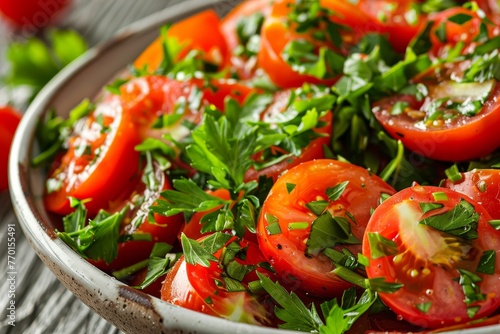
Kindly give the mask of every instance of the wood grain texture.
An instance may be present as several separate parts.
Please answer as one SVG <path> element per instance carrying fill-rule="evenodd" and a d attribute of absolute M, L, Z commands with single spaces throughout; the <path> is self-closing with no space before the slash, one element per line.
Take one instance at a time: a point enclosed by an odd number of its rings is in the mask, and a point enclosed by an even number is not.
<path fill-rule="evenodd" d="M 0 334 L 33 334 L 42 333 L 66 334 L 107 333 L 112 334 L 121 333 L 118 329 L 103 319 L 79 300 L 59 282 L 49 269 L 45 267 L 23 235 L 12 208 L 8 192 L 1 192 L 0 197 L 0 258 L 2 277 L 0 284 Z M 83 35 L 91 46 L 104 42 L 116 33 L 120 29 L 133 22 L 145 17 L 181 0 L 148 0 L 144 1 L 130 0 L 73 0 L 72 4 L 65 16 L 57 25 L 61 27 L 75 29 Z M 7 269 L 7 224 L 16 224 L 16 290 L 15 294 L 16 310 L 16 318 L 15 327 L 8 325 L 7 318 L 8 294 Z M 0 53 L 4 48 L 10 37 L 8 31 L 0 25 Z M 0 63 L 5 64 L 4 59 L 0 58 Z M 0 87 L 0 96 L 3 88 Z M 5 65 L 0 65 L 1 70 Z"/>

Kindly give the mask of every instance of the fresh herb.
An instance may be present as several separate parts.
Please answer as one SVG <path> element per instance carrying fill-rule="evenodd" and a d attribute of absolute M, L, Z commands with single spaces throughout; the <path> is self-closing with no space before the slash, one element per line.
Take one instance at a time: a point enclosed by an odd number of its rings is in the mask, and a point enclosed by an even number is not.
<path fill-rule="evenodd" d="M 458 269 L 460 274 L 458 282 L 462 287 L 465 297 L 464 301 L 466 305 L 470 306 L 472 304 L 476 302 L 485 300 L 486 296 L 482 293 L 479 284 L 482 280 L 479 276 L 469 271 L 462 269 Z"/>
<path fill-rule="evenodd" d="M 482 253 L 480 260 L 476 269 L 477 272 L 485 274 L 492 275 L 495 273 L 496 265 L 496 251 L 494 250 L 487 250 Z"/>
<path fill-rule="evenodd" d="M 181 235 L 181 241 L 184 254 L 186 262 L 193 265 L 198 264 L 206 267 L 210 267 L 210 261 L 218 262 L 218 260 L 213 254 L 224 246 L 228 242 L 231 237 L 230 235 L 222 233 L 214 233 L 200 242 L 189 238 L 184 234 Z"/>
<path fill-rule="evenodd" d="M 392 240 L 386 238 L 379 233 L 375 232 L 368 232 L 367 236 L 370 247 L 371 255 L 371 259 L 375 259 L 386 256 L 390 256 L 398 254 L 399 250 L 397 244 Z"/>
<path fill-rule="evenodd" d="M 48 43 L 45 43 L 42 39 L 35 37 L 19 42 L 12 42 L 8 45 L 7 52 L 7 58 L 11 65 L 4 79 L 6 84 L 13 87 L 20 86 L 26 86 L 31 88 L 32 98 L 62 69 L 85 52 L 88 47 L 86 42 L 76 31 L 70 30 L 53 30 L 48 31 Z"/>
<path fill-rule="evenodd" d="M 45 116 L 43 121 L 38 122 L 36 130 L 36 136 L 42 152 L 32 159 L 31 165 L 36 167 L 52 161 L 55 156 L 63 149 L 63 145 L 71 133 L 72 129 L 76 122 L 91 113 L 95 109 L 95 105 L 86 99 L 71 110 L 67 119 L 64 119 L 56 114 L 54 110 L 50 110 Z"/>
<path fill-rule="evenodd" d="M 420 221 L 419 223 L 425 225 L 429 226 L 439 231 L 467 240 L 477 239 L 478 235 L 477 228 L 480 214 L 475 211 L 474 206 L 462 198 L 459 203 L 450 210 L 441 214 L 431 216 Z"/>
<path fill-rule="evenodd" d="M 306 252 L 310 254 L 316 255 L 321 251 L 326 248 L 332 247 L 339 244 L 361 244 L 361 241 L 355 237 L 352 233 L 349 221 L 343 217 L 334 216 L 329 212 L 325 212 L 314 220 L 311 226 L 311 232 L 307 242 Z"/>
<path fill-rule="evenodd" d="M 126 211 L 110 214 L 101 210 L 97 216 L 85 225 L 86 216 L 85 201 L 80 201 L 73 198 L 70 203 L 75 211 L 64 218 L 64 224 L 65 232 L 56 231 L 57 236 L 83 257 L 98 260 L 102 259 L 105 263 L 110 263 L 116 258 L 118 251 L 119 228 Z"/>

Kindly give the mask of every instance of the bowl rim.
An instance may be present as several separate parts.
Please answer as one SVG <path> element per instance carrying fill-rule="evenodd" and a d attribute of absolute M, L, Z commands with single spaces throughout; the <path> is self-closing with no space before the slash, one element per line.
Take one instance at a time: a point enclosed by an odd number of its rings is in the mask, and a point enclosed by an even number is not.
<path fill-rule="evenodd" d="M 298 332 L 244 324 L 207 315 L 174 305 L 131 288 L 95 267 L 72 250 L 49 229 L 44 221 L 44 212 L 40 212 L 35 203 L 36 199 L 32 189 L 30 163 L 35 148 L 34 135 L 37 122 L 48 109 L 52 100 L 65 85 L 76 75 L 94 63 L 98 63 L 101 56 L 118 45 L 126 44 L 132 37 L 156 30 L 167 22 L 174 22 L 202 10 L 226 3 L 236 4 L 241 0 L 187 0 L 166 8 L 122 29 L 109 40 L 92 48 L 60 72 L 46 85 L 29 106 L 17 129 L 10 152 L 9 165 L 9 189 L 14 210 L 24 234 L 37 254 L 63 284 L 68 289 L 94 311 L 124 332 L 135 332 L 139 328 L 153 329 L 157 332 L 176 332 L 188 330 L 197 333 L 220 333 L 221 331 L 235 333 L 271 333 L 290 334 Z M 500 329 L 500 324 L 476 329 L 448 333 L 468 333 L 485 334 L 494 333 Z M 135 308 L 134 312 L 130 312 L 130 308 Z M 100 302 L 96 303 L 96 297 Z"/>

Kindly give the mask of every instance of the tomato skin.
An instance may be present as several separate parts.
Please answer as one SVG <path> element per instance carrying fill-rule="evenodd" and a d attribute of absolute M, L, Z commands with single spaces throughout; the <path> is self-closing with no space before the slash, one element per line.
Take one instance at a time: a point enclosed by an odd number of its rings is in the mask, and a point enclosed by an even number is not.
<path fill-rule="evenodd" d="M 359 9 L 370 17 L 370 21 L 375 26 L 367 28 L 384 35 L 388 38 L 388 40 L 397 52 L 404 53 L 411 40 L 415 37 L 422 27 L 425 19 L 424 15 L 420 14 L 418 18 L 415 18 L 415 22 L 408 22 L 407 15 L 415 1 L 411 0 L 400 0 L 396 1 L 392 0 L 362 0 L 357 3 Z"/>
<path fill-rule="evenodd" d="M 345 181 L 350 181 L 338 201 L 330 202 L 328 209 L 336 216 L 347 217 L 346 211 L 355 218 L 356 224 L 351 224 L 351 229 L 354 236 L 361 240 L 372 209 L 378 205 L 381 193 L 394 194 L 395 190 L 381 179 L 362 168 L 351 164 L 329 159 L 321 159 L 302 163 L 284 173 L 275 183 L 263 205 L 257 227 L 257 236 L 262 252 L 266 258 L 276 270 L 278 276 L 288 284 L 295 282 L 295 288 L 301 289 L 314 295 L 322 296 L 327 298 L 341 295 L 344 289 L 349 288 L 351 284 L 341 279 L 331 272 L 334 267 L 331 261 L 322 254 L 315 256 L 307 254 L 305 241 L 309 238 L 312 223 L 317 216 L 304 206 L 308 203 L 320 199 L 327 199 L 326 190 Z M 270 235 L 267 230 L 269 224 L 267 216 L 275 216 L 281 228 L 281 233 Z M 289 230 L 288 225 L 292 222 L 308 222 L 308 228 L 300 230 Z M 361 245 L 341 245 L 355 254 L 361 252 Z M 288 194 L 287 184 L 295 185 L 294 189 Z"/>
<path fill-rule="evenodd" d="M 270 303 L 266 296 L 254 295 L 247 291 L 227 291 L 225 285 L 221 286 L 217 282 L 223 282 L 224 271 L 219 262 L 215 262 L 211 261 L 209 267 L 205 267 L 199 264 L 194 264 L 187 263 L 186 268 L 188 279 L 194 289 L 203 300 L 211 300 L 209 306 L 215 313 L 224 318 L 256 325 L 265 325 L 269 326 L 273 324 L 275 320 L 273 310 L 274 304 Z M 258 245 L 250 241 L 233 237 L 227 244 L 228 245 L 233 242 L 239 244 L 240 248 L 245 250 L 245 254 L 244 259 L 235 257 L 235 261 L 243 265 L 257 265 L 256 269 L 246 274 L 241 283 L 245 285 L 258 279 L 256 272 L 269 277 L 274 277 L 273 273 L 259 266 L 258 264 L 266 261 L 260 250 Z M 213 254 L 219 261 L 223 253 L 223 248 Z"/>
<path fill-rule="evenodd" d="M 431 31 L 429 35 L 432 44 L 432 48 L 430 54 L 438 57 L 442 56 L 446 57 L 448 49 L 460 42 L 464 44 L 464 48 L 463 53 L 471 53 L 477 44 L 475 40 L 481 32 L 482 26 L 485 21 L 477 12 L 461 7 L 455 7 L 439 12 L 430 14 L 428 19 L 434 21 Z M 486 27 L 490 38 L 499 34 L 500 31 L 496 25 L 487 23 Z M 471 18 L 467 22 L 458 24 L 448 19 L 458 15 L 465 15 Z M 438 30 L 443 29 L 443 24 L 446 33 L 444 41 L 440 40 Z"/>
<path fill-rule="evenodd" d="M 12 107 L 8 106 L 0 107 L 0 178 L 0 192 L 8 189 L 8 163 L 9 153 L 13 138 L 18 125 L 19 125 L 22 115 L 21 113 Z"/>
<path fill-rule="evenodd" d="M 428 328 L 435 328 L 454 325 L 487 316 L 500 307 L 500 287 L 497 283 L 500 276 L 500 232 L 495 230 L 488 222 L 492 219 L 487 212 L 480 204 L 461 194 L 446 188 L 429 186 L 414 186 L 400 191 L 382 203 L 374 212 L 368 224 L 363 242 L 363 253 L 370 261 L 366 269 L 368 278 L 384 277 L 386 282 L 397 282 L 405 285 L 394 293 L 380 293 L 381 300 L 404 319 L 414 324 Z M 448 246 L 442 234 L 432 228 L 418 224 L 421 219 L 448 211 L 462 200 L 469 202 L 479 215 L 478 228 L 478 238 L 468 242 L 464 242 L 450 236 L 450 242 L 457 240 L 458 246 Z M 457 280 L 459 276 L 457 267 L 477 274 L 483 279 L 478 284 L 486 299 L 472 304 L 481 308 L 472 319 L 468 317 L 463 290 Z M 386 238 L 395 242 L 398 250 L 396 254 L 373 258 L 368 237 L 369 233 L 377 233 Z M 476 273 L 476 268 L 482 252 L 487 250 L 494 250 L 496 254 L 494 275 Z M 432 210 L 424 214 L 419 203 L 439 203 L 444 206 L 438 211 Z M 424 313 L 418 310 L 416 306 L 428 302 L 432 303 L 428 311 Z M 434 193 L 445 193 L 446 199 L 438 200 L 434 199 Z"/>
<path fill-rule="evenodd" d="M 442 186 L 464 194 L 468 196 L 482 205 L 493 219 L 500 219 L 500 170 L 492 169 L 474 169 L 474 170 L 462 173 L 462 179 L 456 182 L 446 179 Z"/>
<path fill-rule="evenodd" d="M 221 281 L 223 269 L 215 261 L 207 268 L 198 264 L 193 265 L 186 262 L 183 255 L 167 275 L 162 287 L 161 298 L 165 301 L 203 313 L 243 322 L 247 322 L 259 325 L 263 322 L 269 325 L 275 319 L 271 314 L 273 305 L 266 305 L 266 302 L 246 291 L 234 292 L 229 292 L 217 284 L 216 280 Z M 256 243 L 232 238 L 228 243 L 238 242 L 241 247 L 246 249 L 245 260 L 237 259 L 240 264 L 254 265 L 265 261 Z M 246 275 L 242 282 L 244 284 L 259 279 L 253 270 Z M 268 271 L 258 267 L 259 272 L 267 276 L 272 275 Z M 222 249 L 213 254 L 217 258 L 221 257 Z M 211 300 L 210 304 L 206 304 L 205 300 Z"/>
<path fill-rule="evenodd" d="M 215 11 L 211 10 L 206 10 L 174 24 L 170 28 L 167 33 L 168 38 L 175 38 L 183 47 L 179 53 L 177 61 L 181 60 L 192 50 L 201 50 L 204 54 L 204 59 L 214 63 L 222 67 L 227 63 L 228 53 L 228 49 L 224 38 L 219 28 L 220 19 Z M 134 62 L 134 67 L 140 69 L 146 67 L 151 73 L 158 69 L 163 59 L 163 37 L 161 36 L 154 41 L 146 49 Z"/>
<path fill-rule="evenodd" d="M 390 115 L 390 111 L 395 103 L 399 101 L 408 101 L 417 111 L 419 107 L 414 98 L 410 96 L 398 95 L 377 102 L 372 109 L 377 120 L 392 137 L 400 140 L 410 150 L 422 156 L 441 161 L 464 161 L 482 157 L 490 153 L 500 146 L 500 137 L 496 135 L 496 126 L 500 121 L 500 105 L 497 101 L 500 97 L 500 84 L 496 83 L 488 99 L 479 113 L 474 116 L 461 116 L 437 128 L 428 128 L 422 129 L 415 126 L 416 121 L 404 114 L 396 115 Z"/>
<path fill-rule="evenodd" d="M 20 5 L 10 0 L 0 0 L 0 12 L 4 18 L 15 27 L 20 28 L 27 29 L 33 32 L 49 24 L 70 2 L 70 0 L 45 1 L 41 0 L 26 0 Z"/>
<path fill-rule="evenodd" d="M 196 291 L 188 278 L 187 264 L 183 255 L 168 273 L 162 285 L 161 292 L 161 299 L 166 301 L 174 305 L 176 305 L 209 315 L 218 316 L 205 302 Z"/>

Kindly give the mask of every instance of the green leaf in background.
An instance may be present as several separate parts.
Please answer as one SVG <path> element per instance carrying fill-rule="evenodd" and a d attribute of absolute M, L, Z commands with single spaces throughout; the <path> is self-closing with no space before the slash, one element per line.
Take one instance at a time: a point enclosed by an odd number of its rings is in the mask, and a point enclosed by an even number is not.
<path fill-rule="evenodd" d="M 4 83 L 13 87 L 20 86 L 29 86 L 32 90 L 32 98 L 64 67 L 86 51 L 88 47 L 86 41 L 77 32 L 70 30 L 51 30 L 48 34 L 48 43 L 40 38 L 33 37 L 24 41 L 14 41 L 9 44 L 6 52 L 6 56 L 10 64 L 8 71 L 3 79 Z"/>

